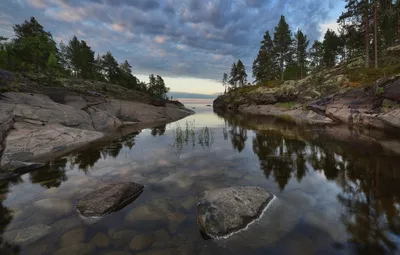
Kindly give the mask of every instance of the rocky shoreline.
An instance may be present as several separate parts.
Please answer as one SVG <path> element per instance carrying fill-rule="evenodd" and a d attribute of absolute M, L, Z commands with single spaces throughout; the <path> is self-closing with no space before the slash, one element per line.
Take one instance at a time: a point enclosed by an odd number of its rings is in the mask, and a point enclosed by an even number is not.
<path fill-rule="evenodd" d="M 248 114 L 272 116 L 279 117 L 299 123 L 306 124 L 347 124 L 351 126 L 369 127 L 388 130 L 399 130 L 400 126 L 400 76 L 396 76 L 379 80 L 372 86 L 366 88 L 342 89 L 333 93 L 316 97 L 312 97 L 310 94 L 304 95 L 300 87 L 296 89 L 291 86 L 288 92 L 284 84 L 281 89 L 274 90 L 266 88 L 259 88 L 249 93 L 239 93 L 235 91 L 218 97 L 213 104 L 214 109 L 225 111 L 235 111 Z"/>
<path fill-rule="evenodd" d="M 55 88 L 43 87 L 28 79 L 22 79 L 9 72 L 1 70 L 0 75 L 0 87 L 15 82 L 22 84 L 18 92 L 14 91 L 0 93 L 0 170 L 0 177 L 5 177 L 10 174 L 15 175 L 10 170 L 17 170 L 15 166 L 23 162 L 33 161 L 37 158 L 46 155 L 61 155 L 82 146 L 94 141 L 107 138 L 109 134 L 126 126 L 133 128 L 148 128 L 178 120 L 194 113 L 187 109 L 180 103 L 176 101 L 160 100 L 155 100 L 143 93 L 130 90 L 117 93 L 100 93 L 95 90 L 89 90 L 87 85 L 81 85 L 79 90 L 72 87 Z"/>

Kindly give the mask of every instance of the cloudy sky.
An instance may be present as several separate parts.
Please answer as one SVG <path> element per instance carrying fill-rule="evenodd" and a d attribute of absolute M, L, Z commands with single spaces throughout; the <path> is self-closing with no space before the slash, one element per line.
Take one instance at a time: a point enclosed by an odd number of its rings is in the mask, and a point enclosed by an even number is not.
<path fill-rule="evenodd" d="M 248 75 L 251 76 L 251 64 L 257 53 L 262 36 L 266 30 L 272 30 L 279 20 L 281 14 L 285 15 L 293 31 L 300 28 L 308 35 L 310 40 L 320 39 L 326 29 L 335 27 L 335 21 L 343 9 L 344 2 L 340 0 L 169 0 L 0 0 L 0 36 L 13 37 L 12 25 L 35 16 L 44 27 L 52 33 L 57 42 L 68 42 L 73 35 L 86 41 L 96 52 L 101 54 L 110 50 L 119 61 L 128 60 L 133 67 L 133 72 L 138 78 L 147 80 L 148 73 L 161 74 L 173 91 L 208 93 L 221 92 L 223 88 L 220 82 L 223 73 L 229 71 L 229 66 L 238 59 L 242 59 L 246 66 Z"/>

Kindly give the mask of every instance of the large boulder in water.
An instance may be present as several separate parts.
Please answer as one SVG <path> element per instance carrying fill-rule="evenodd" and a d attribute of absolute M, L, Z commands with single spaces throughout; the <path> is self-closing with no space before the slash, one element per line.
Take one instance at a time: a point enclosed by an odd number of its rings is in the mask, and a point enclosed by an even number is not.
<path fill-rule="evenodd" d="M 250 223 L 259 217 L 262 212 L 274 196 L 260 187 L 249 186 L 251 187 L 233 187 L 206 191 L 201 194 L 197 207 L 197 218 L 201 232 L 202 232 L 211 237 L 218 237 L 226 235 L 244 228 Z"/>
<path fill-rule="evenodd" d="M 99 217 L 119 209 L 125 206 L 137 198 L 141 193 L 144 187 L 143 185 L 132 182 L 121 182 L 107 185 L 84 196 L 77 204 L 77 208 L 82 215 L 86 217 Z"/>

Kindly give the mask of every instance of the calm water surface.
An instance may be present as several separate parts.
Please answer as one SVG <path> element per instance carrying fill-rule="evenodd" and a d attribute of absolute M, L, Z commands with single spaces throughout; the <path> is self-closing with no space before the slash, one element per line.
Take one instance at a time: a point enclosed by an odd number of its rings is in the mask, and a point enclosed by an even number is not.
<path fill-rule="evenodd" d="M 390 151 L 390 146 L 383 146 L 368 138 L 369 133 L 343 128 L 333 128 L 298 126 L 269 118 L 237 116 L 219 116 L 212 112 L 212 108 L 201 105 L 187 105 L 198 113 L 176 123 L 131 134 L 112 142 L 103 143 L 82 151 L 73 153 L 54 161 L 46 168 L 26 174 L 15 180 L 0 184 L 0 240 L 3 245 L 2 254 L 223 254 L 400 254 L 400 156 Z M 244 231 L 224 240 L 208 240 L 199 233 L 196 217 L 196 196 L 203 190 L 242 185 L 258 185 L 274 193 L 277 197 L 259 221 Z M 134 181 L 145 185 L 144 191 L 137 200 L 119 211 L 97 220 L 81 219 L 75 208 L 78 199 L 105 184 L 120 181 Z M 186 121 L 194 123 L 196 136 L 194 140 L 178 141 L 174 135 L 179 124 L 184 130 Z M 197 139 L 205 126 L 210 128 L 209 137 Z M 391 143 L 397 139 L 384 137 Z"/>

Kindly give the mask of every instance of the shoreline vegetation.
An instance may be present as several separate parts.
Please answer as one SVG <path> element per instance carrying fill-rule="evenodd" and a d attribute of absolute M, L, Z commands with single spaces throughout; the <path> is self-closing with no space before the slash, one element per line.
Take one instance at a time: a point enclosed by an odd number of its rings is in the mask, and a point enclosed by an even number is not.
<path fill-rule="evenodd" d="M 266 31 L 252 67 L 253 84 L 247 83 L 247 73 L 240 59 L 233 64 L 229 74 L 223 73 L 222 84 L 225 88 L 225 93 L 217 98 L 213 104 L 214 108 L 253 114 L 279 116 L 293 121 L 311 124 L 319 123 L 334 124 L 344 123 L 354 125 L 388 129 L 400 129 L 400 30 L 395 29 L 400 22 L 400 17 L 396 14 L 400 7 L 399 2 L 385 4 L 379 1 L 347 1 L 346 8 L 338 19 L 338 32 L 328 29 L 322 41 L 314 41 L 311 46 L 306 34 L 300 28 L 293 33 L 284 16 L 281 17 L 273 32 Z"/>
<path fill-rule="evenodd" d="M 193 111 L 186 109 L 182 103 L 167 96 L 169 89 L 160 75 L 150 75 L 148 84 L 138 80 L 132 73 L 132 68 L 128 62 L 118 63 L 110 52 L 95 58 L 95 53 L 84 40 L 80 40 L 75 36 L 66 44 L 62 43 L 57 47 L 51 33 L 44 30 L 43 26 L 33 17 L 29 20 L 14 26 L 15 38 L 11 39 L 0 37 L 0 179 L 11 177 L 22 173 L 17 169 L 29 170 L 33 167 L 40 167 L 41 164 L 30 164 L 29 161 L 42 157 L 60 155 L 72 150 L 114 135 L 117 130 L 126 126 L 132 128 L 147 127 L 172 122 L 193 114 Z"/>
<path fill-rule="evenodd" d="M 22 24 L 17 24 L 13 26 L 15 37 L 11 39 L 0 36 L 0 68 L 13 72 L 21 73 L 29 76 L 35 79 L 42 84 L 46 84 L 57 87 L 62 79 L 76 78 L 98 82 L 103 82 L 103 89 L 106 93 L 108 89 L 107 83 L 114 84 L 130 89 L 146 93 L 155 98 L 162 98 L 167 99 L 167 94 L 170 89 L 166 85 L 162 77 L 159 75 L 150 74 L 148 83 L 141 81 L 132 74 L 132 67 L 128 61 L 118 63 L 110 51 L 103 55 L 97 54 L 91 48 L 85 40 L 80 40 L 74 35 L 67 44 L 61 41 L 58 46 L 49 30 L 47 32 L 35 17 L 31 17 L 29 21 L 25 20 Z M 18 82 L 15 84 L 8 84 L 8 86 L 2 86 L 0 92 L 14 91 L 18 91 Z"/>

